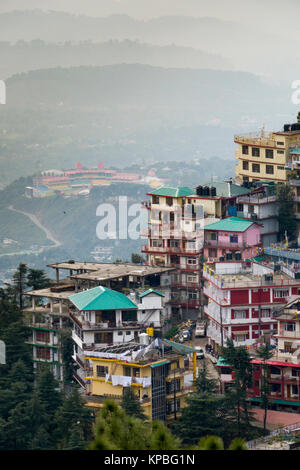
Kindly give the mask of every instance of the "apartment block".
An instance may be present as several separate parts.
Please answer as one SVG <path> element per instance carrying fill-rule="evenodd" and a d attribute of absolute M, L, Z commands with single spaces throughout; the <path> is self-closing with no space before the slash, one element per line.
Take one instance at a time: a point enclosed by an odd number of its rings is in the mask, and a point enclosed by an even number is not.
<path fill-rule="evenodd" d="M 300 143 L 300 123 L 285 124 L 282 131 L 266 133 L 263 129 L 261 132 L 235 135 L 234 141 L 237 145 L 236 156 L 237 161 L 236 170 L 236 174 L 237 180 L 241 183 L 262 180 L 271 180 L 277 183 L 280 182 L 284 183 L 288 180 L 289 166 L 291 161 L 293 160 L 291 150 L 297 148 Z"/>
<path fill-rule="evenodd" d="M 251 347 L 257 343 L 262 337 L 269 338 L 277 332 L 276 310 L 282 307 L 291 299 L 300 292 L 300 280 L 291 277 L 282 271 L 275 271 L 272 263 L 257 262 L 252 260 L 244 262 L 225 262 L 203 265 L 203 277 L 205 281 L 203 293 L 207 300 L 207 304 L 204 308 L 204 312 L 208 320 L 207 336 L 211 345 L 217 350 L 219 346 L 225 345 L 227 337 L 233 339 L 236 345 Z"/>
<path fill-rule="evenodd" d="M 117 401 L 121 401 L 126 387 L 130 387 L 134 391 L 140 402 L 145 414 L 152 420 L 158 419 L 166 422 L 170 422 L 180 416 L 181 410 L 185 404 L 183 399 L 193 391 L 193 379 L 196 375 L 196 358 L 195 349 L 166 340 L 157 339 L 151 342 L 148 334 L 141 334 L 137 342 L 132 342 L 125 345 L 121 345 L 104 348 L 97 348 L 92 351 L 85 351 L 85 368 L 86 398 L 88 406 L 95 408 L 101 407 L 106 398 L 112 398 Z"/>

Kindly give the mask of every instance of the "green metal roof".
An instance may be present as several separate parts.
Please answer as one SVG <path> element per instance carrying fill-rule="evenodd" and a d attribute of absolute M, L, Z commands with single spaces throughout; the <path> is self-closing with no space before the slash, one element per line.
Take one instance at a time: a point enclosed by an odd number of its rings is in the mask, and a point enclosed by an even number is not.
<path fill-rule="evenodd" d="M 216 365 L 218 367 L 230 367 L 230 366 L 225 360 L 225 359 L 220 356 L 219 355 Z"/>
<path fill-rule="evenodd" d="M 155 364 L 153 364 L 149 367 L 153 368 L 158 367 L 163 365 L 168 364 L 171 362 L 166 360 Z"/>
<path fill-rule="evenodd" d="M 276 400 L 270 400 L 270 403 L 275 404 L 289 405 L 296 406 L 300 406 L 300 402 L 298 401 L 294 401 Z M 253 397 L 249 399 L 254 402 L 261 402 L 261 398 L 259 397 Z"/>
<path fill-rule="evenodd" d="M 207 186 L 211 188 L 211 187 L 215 187 L 216 189 L 216 197 L 233 197 L 247 194 L 251 192 L 251 189 L 240 186 L 232 183 L 230 184 L 226 182 L 212 182 L 202 185 L 203 187 Z M 212 197 L 210 196 L 204 196 L 207 197 Z"/>
<path fill-rule="evenodd" d="M 137 305 L 133 303 L 130 299 L 123 294 L 119 292 L 112 290 L 102 286 L 100 286 L 69 296 L 70 301 L 80 310 L 84 311 L 97 310 L 104 310 L 127 309 L 137 309 Z"/>
<path fill-rule="evenodd" d="M 250 226 L 254 224 L 254 222 L 236 217 L 228 217 L 212 224 L 207 225 L 203 228 L 206 230 L 215 230 L 243 232 L 249 228 Z"/>
<path fill-rule="evenodd" d="M 192 353 L 197 352 L 197 350 L 191 347 L 189 347 L 179 343 L 165 339 L 163 339 L 163 342 L 172 347 L 173 351 L 179 354 L 183 354 L 183 355 Z"/>
<path fill-rule="evenodd" d="M 142 298 L 148 295 L 153 293 L 158 295 L 164 297 L 164 294 L 158 291 L 154 290 L 150 288 L 150 289 L 147 290 L 139 295 L 140 298 Z"/>
<path fill-rule="evenodd" d="M 172 187 L 163 186 L 159 188 L 150 193 L 147 193 L 150 195 L 154 195 L 170 197 L 174 197 L 176 198 L 188 196 L 196 193 L 195 192 L 194 190 L 188 187 L 176 187 L 178 188 Z"/>

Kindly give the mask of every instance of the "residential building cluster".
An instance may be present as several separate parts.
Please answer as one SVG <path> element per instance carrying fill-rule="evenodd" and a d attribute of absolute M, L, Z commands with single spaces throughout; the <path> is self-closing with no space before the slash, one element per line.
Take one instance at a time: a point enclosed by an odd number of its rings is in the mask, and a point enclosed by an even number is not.
<path fill-rule="evenodd" d="M 279 226 L 279 203 L 276 190 L 278 184 L 285 184 L 290 181 L 295 192 L 295 208 L 297 213 L 298 149 L 300 145 L 300 124 L 284 125 L 284 131 L 258 135 L 236 136 L 238 164 L 235 177 L 223 182 L 211 182 L 194 188 L 161 186 L 148 192 L 149 199 L 141 204 L 148 210 L 149 220 L 148 229 L 140 234 L 147 240 L 141 251 L 148 257 L 144 265 L 79 262 L 72 260 L 51 265 L 56 273 L 56 286 L 26 293 L 32 300 L 32 307 L 25 310 L 36 369 L 42 367 L 45 362 L 50 363 L 57 380 L 64 380 L 63 353 L 59 332 L 67 328 L 72 332 L 74 369 L 74 378 L 81 385 L 90 406 L 101 406 L 105 398 L 110 397 L 120 400 L 126 387 L 133 387 L 150 419 L 173 420 L 184 405 L 184 397 L 191 391 L 196 372 L 196 349 L 163 339 L 164 333 L 182 320 L 205 320 L 207 327 L 207 342 L 216 354 L 229 337 L 237 345 L 248 348 L 253 357 L 254 371 L 253 389 L 249 391 L 249 398 L 257 403 L 260 399 L 260 390 L 263 364 L 255 356 L 255 350 L 261 344 L 267 342 L 273 350 L 273 358 L 269 360 L 272 406 L 278 409 L 299 410 L 300 398 L 300 249 L 278 242 Z M 217 364 L 223 389 L 232 379 L 231 371 L 220 357 Z M 61 271 L 67 271 L 67 278 L 61 278 Z"/>

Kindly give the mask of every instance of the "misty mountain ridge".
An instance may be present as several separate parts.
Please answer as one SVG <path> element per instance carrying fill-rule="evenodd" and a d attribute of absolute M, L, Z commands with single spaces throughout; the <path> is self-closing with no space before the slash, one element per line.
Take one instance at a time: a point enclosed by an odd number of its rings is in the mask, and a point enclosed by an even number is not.
<path fill-rule="evenodd" d="M 19 41 L 13 45 L 6 42 L 0 42 L 0 78 L 5 79 L 14 74 L 46 68 L 82 66 L 100 66 L 124 63 L 135 63 L 172 68 L 196 68 L 222 70 L 230 70 L 234 68 L 232 63 L 220 56 L 195 49 L 173 45 L 167 46 L 156 46 L 129 40 L 121 41 L 113 40 L 102 43 L 94 43 L 86 41 L 79 43 L 72 43 L 68 42 L 61 44 L 46 43 L 40 40 L 34 40 L 30 42 Z"/>
<path fill-rule="evenodd" d="M 47 42 L 57 42 L 89 40 L 95 42 L 105 42 L 115 38 L 121 41 L 127 39 L 136 40 L 158 46 L 174 44 L 179 46 L 190 47 L 202 50 L 208 53 L 221 55 L 234 64 L 234 68 L 270 76 L 274 75 L 280 79 L 284 78 L 293 79 L 297 69 L 296 64 L 299 57 L 299 40 L 284 38 L 280 37 L 280 29 L 276 29 L 274 33 L 267 33 L 259 29 L 258 25 L 247 26 L 231 21 L 227 21 L 211 17 L 166 16 L 144 20 L 138 20 L 126 15 L 112 15 L 107 17 L 97 18 L 82 15 L 76 16 L 68 13 L 36 11 L 18 11 L 0 14 L 0 41 L 16 42 L 18 40 L 30 41 L 36 39 L 41 39 Z M 284 62 L 295 63 L 293 69 L 285 70 Z M 274 61 L 274 56 L 278 57 L 280 64 Z"/>

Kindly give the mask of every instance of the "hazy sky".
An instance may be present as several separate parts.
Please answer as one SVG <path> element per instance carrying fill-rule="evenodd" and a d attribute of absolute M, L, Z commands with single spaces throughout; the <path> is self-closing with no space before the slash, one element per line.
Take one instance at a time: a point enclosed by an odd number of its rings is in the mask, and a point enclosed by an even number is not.
<path fill-rule="evenodd" d="M 147 19 L 164 15 L 207 16 L 213 16 L 221 19 L 238 21 L 252 26 L 256 26 L 265 31 L 275 33 L 280 36 L 294 38 L 298 37 L 300 6 L 300 0 L 0 0 L 0 13 L 15 10 L 38 9 L 65 11 L 76 14 L 83 14 L 91 16 L 107 16 L 111 14 L 127 14 L 133 17 Z"/>

